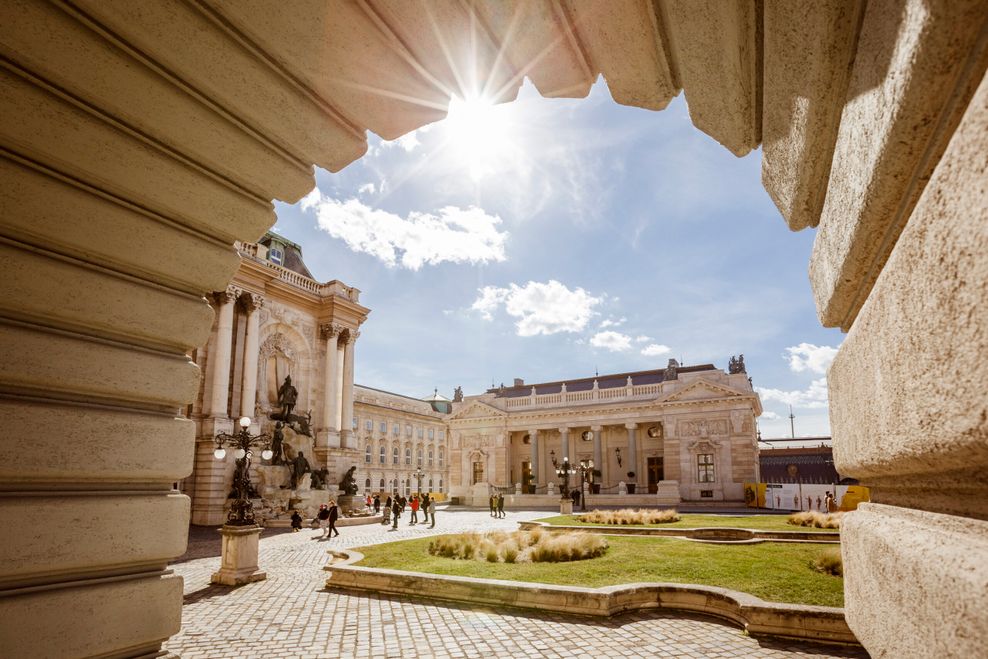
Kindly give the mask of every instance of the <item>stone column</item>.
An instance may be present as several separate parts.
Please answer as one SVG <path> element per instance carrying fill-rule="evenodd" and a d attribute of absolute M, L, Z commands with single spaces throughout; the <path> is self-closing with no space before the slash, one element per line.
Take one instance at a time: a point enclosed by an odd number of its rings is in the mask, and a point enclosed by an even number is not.
<path fill-rule="evenodd" d="M 340 430 L 341 436 L 341 446 L 348 448 L 356 448 L 352 441 L 353 432 L 352 428 L 353 410 L 354 357 L 355 343 L 360 333 L 350 329 L 347 335 L 344 352 L 341 426 Z"/>
<path fill-rule="evenodd" d="M 323 366 L 323 393 L 321 409 L 319 414 L 320 426 L 317 430 L 314 450 L 317 458 L 326 466 L 330 448 L 339 447 L 339 421 L 340 393 L 338 385 L 338 340 L 342 328 L 334 323 L 326 323 L 319 326 L 320 338 L 325 340 L 326 355 Z"/>
<path fill-rule="evenodd" d="M 530 438 L 530 454 L 532 478 L 532 483 L 536 485 L 540 482 L 541 471 L 540 466 L 540 461 L 538 441 L 538 433 L 537 429 L 531 429 L 528 431 Z"/>
<path fill-rule="evenodd" d="M 239 298 L 247 311 L 247 318 L 244 351 L 244 365 L 240 405 L 241 415 L 249 417 L 256 422 L 254 415 L 257 388 L 259 329 L 259 310 L 263 303 L 263 298 L 259 295 L 251 293 L 246 293 Z"/>
<path fill-rule="evenodd" d="M 228 418 L 229 373 L 232 343 L 233 316 L 234 308 L 233 303 L 237 296 L 238 290 L 230 286 L 227 290 L 213 295 L 214 307 L 217 311 L 217 325 L 214 337 L 213 353 L 210 357 L 211 389 L 210 388 L 208 415 L 212 417 Z"/>
<path fill-rule="evenodd" d="M 596 425 L 598 426 L 591 426 L 591 430 L 593 433 L 593 459 L 595 468 L 601 470 L 602 476 L 603 480 L 604 462 L 602 458 L 602 439 L 601 434 L 602 430 L 602 426 Z"/>
<path fill-rule="evenodd" d="M 568 457 L 571 464 L 575 463 L 576 459 L 575 446 L 571 445 L 569 429 L 568 427 L 560 427 L 559 431 L 561 435 L 561 451 L 563 455 L 559 456 L 559 461 L 562 462 L 564 457 Z"/>
<path fill-rule="evenodd" d="M 624 461 L 626 466 L 626 471 L 633 471 L 637 475 L 635 480 L 637 484 L 639 474 L 638 465 L 637 439 L 636 434 L 637 423 L 629 423 L 624 424 L 627 431 L 628 446 L 627 449 L 627 456 Z M 619 480 L 625 480 L 624 473 Z"/>

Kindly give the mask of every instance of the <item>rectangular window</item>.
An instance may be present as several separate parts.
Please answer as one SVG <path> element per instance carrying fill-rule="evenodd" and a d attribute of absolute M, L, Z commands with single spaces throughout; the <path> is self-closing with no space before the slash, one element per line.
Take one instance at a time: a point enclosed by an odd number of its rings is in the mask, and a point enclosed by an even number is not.
<path fill-rule="evenodd" d="M 399 436 L 400 432 L 400 424 L 394 422 L 393 427 L 393 435 L 395 436 Z"/>
<path fill-rule="evenodd" d="M 423 439 L 424 435 L 424 429 L 420 427 L 417 430 L 417 435 L 419 439 Z"/>
<path fill-rule="evenodd" d="M 365 430 L 370 431 L 374 430 L 373 429 L 373 422 L 370 418 L 365 421 Z"/>
<path fill-rule="evenodd" d="M 438 461 L 439 467 L 443 467 L 444 465 L 444 450 L 440 447 L 438 454 Z"/>
<path fill-rule="evenodd" d="M 698 470 L 698 482 L 703 483 L 710 483 L 715 482 L 715 474 L 713 458 L 713 454 L 698 454 L 697 458 Z"/>
<path fill-rule="evenodd" d="M 472 484 L 477 484 L 483 482 L 484 473 L 483 464 L 480 462 L 473 462 L 473 471 Z"/>
<path fill-rule="evenodd" d="M 440 429 L 438 432 L 438 438 L 439 440 L 443 440 L 444 438 L 444 430 Z"/>
<path fill-rule="evenodd" d="M 387 422 L 382 420 L 379 424 L 379 431 L 386 434 L 387 430 Z"/>
<path fill-rule="evenodd" d="M 353 418 L 352 423 L 352 430 L 354 430 L 354 431 L 358 430 L 359 426 L 357 418 Z"/>
<path fill-rule="evenodd" d="M 380 448 L 379 453 L 379 460 L 380 464 L 385 464 L 386 462 L 386 450 L 383 444 Z"/>
<path fill-rule="evenodd" d="M 432 428 L 430 428 L 428 434 L 430 440 L 431 440 L 435 438 L 435 430 Z"/>
<path fill-rule="evenodd" d="M 369 443 L 366 447 L 365 454 L 365 463 L 371 463 L 372 461 L 372 451 L 371 446 Z"/>
<path fill-rule="evenodd" d="M 406 435 L 407 437 L 411 437 L 413 433 L 413 430 L 411 425 L 410 424 L 406 424 Z"/>

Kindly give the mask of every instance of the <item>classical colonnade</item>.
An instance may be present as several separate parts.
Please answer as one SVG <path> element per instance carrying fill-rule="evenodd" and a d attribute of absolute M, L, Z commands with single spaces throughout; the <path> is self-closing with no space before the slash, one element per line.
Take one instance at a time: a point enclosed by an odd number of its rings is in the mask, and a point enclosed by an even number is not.
<path fill-rule="evenodd" d="M 577 464 L 579 455 L 577 442 L 583 431 L 567 426 L 549 428 L 530 428 L 527 432 L 529 437 L 530 463 L 534 480 L 540 485 L 555 480 L 554 467 L 546 449 L 548 441 L 547 432 L 557 431 L 560 435 L 563 454 L 556 459 L 560 465 L 569 457 L 571 464 Z M 595 467 L 601 471 L 601 480 L 605 483 L 625 480 L 620 473 L 616 479 L 609 472 L 610 461 L 604 458 L 602 432 L 605 424 L 589 425 L 589 430 L 592 434 L 592 457 Z M 627 432 L 627 451 L 622 457 L 622 468 L 641 474 L 639 458 L 637 431 L 639 425 L 648 425 L 647 423 L 627 422 L 622 424 Z"/>

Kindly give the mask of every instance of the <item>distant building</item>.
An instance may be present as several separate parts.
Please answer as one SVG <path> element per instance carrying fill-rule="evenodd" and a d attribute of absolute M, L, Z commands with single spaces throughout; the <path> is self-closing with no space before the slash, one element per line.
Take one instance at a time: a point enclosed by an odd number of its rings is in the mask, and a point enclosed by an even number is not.
<path fill-rule="evenodd" d="M 759 456 L 761 482 L 772 483 L 834 484 L 853 484 L 857 482 L 852 479 L 843 479 L 835 469 L 830 437 L 804 437 L 795 439 L 777 440 L 764 440 Z M 790 444 L 800 444 L 795 447 Z"/>

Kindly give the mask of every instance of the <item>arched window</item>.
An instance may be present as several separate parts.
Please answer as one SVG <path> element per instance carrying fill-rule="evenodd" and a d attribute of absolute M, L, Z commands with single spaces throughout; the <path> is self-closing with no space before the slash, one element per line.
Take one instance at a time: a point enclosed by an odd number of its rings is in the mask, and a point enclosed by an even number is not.
<path fill-rule="evenodd" d="M 384 490 L 386 486 L 385 479 L 381 477 L 379 486 L 382 491 Z"/>
<path fill-rule="evenodd" d="M 406 448 L 405 451 L 405 464 L 407 465 L 411 465 L 412 453 L 411 448 Z"/>
<path fill-rule="evenodd" d="M 370 443 L 368 442 L 365 449 L 365 463 L 371 463 L 372 459 L 372 448 Z"/>
<path fill-rule="evenodd" d="M 410 480 L 406 480 L 405 482 L 404 489 L 404 494 L 406 497 L 410 495 Z"/>
<path fill-rule="evenodd" d="M 443 489 L 443 480 L 444 479 L 440 478 L 439 483 L 439 490 L 438 490 L 441 494 L 444 490 Z"/>
<path fill-rule="evenodd" d="M 417 450 L 417 466 L 422 468 L 423 464 L 423 450 L 420 446 Z"/>
<path fill-rule="evenodd" d="M 443 467 L 444 465 L 444 450 L 441 446 L 439 449 L 438 456 L 438 461 L 439 467 Z"/>
<path fill-rule="evenodd" d="M 383 443 L 380 447 L 379 452 L 379 460 L 380 464 L 385 464 L 386 460 L 386 449 Z"/>
<path fill-rule="evenodd" d="M 434 452 L 432 448 L 430 447 L 428 451 L 428 467 L 432 467 L 434 463 Z"/>
<path fill-rule="evenodd" d="M 399 448 L 396 446 L 394 446 L 392 452 L 392 460 L 395 465 L 399 464 Z"/>
<path fill-rule="evenodd" d="M 371 480 L 368 476 L 365 481 L 365 488 L 366 490 L 370 490 L 371 486 Z"/>
<path fill-rule="evenodd" d="M 430 477 L 428 485 L 429 485 L 429 490 L 431 491 L 433 487 L 433 478 Z"/>

